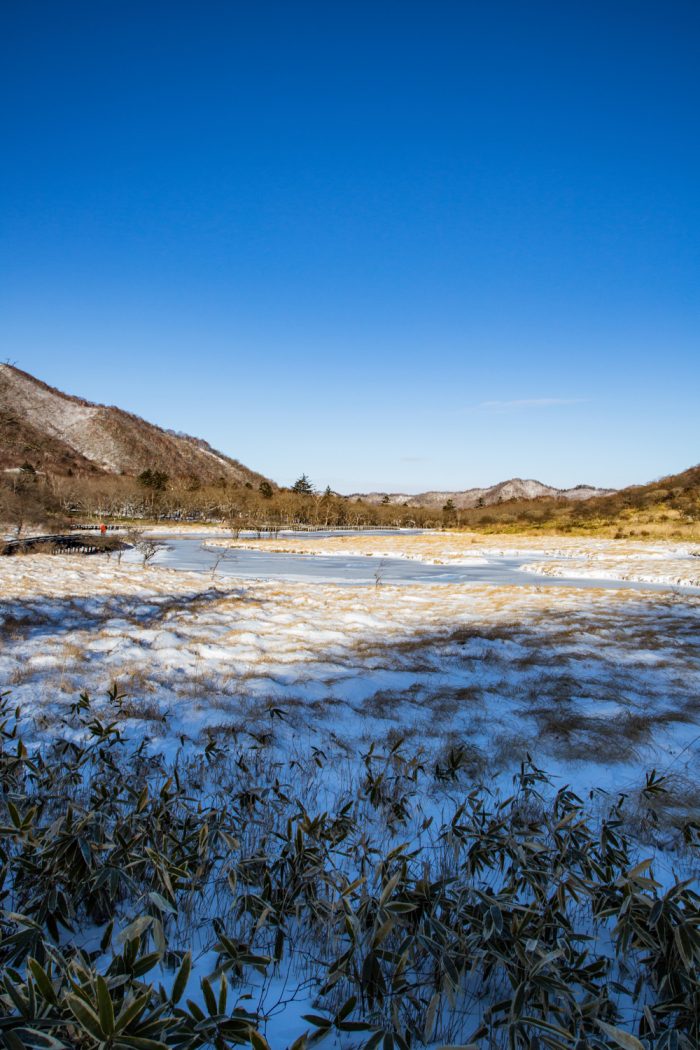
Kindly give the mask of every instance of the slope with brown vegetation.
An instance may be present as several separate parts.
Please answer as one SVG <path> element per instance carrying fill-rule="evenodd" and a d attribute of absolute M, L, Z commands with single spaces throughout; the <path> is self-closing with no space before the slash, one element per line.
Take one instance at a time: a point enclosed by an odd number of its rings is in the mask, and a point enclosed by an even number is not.
<path fill-rule="evenodd" d="M 35 470 L 62 475 L 111 474 L 137 475 L 145 469 L 157 470 L 175 478 L 196 478 L 200 483 L 257 484 L 266 479 L 233 459 L 211 448 L 205 441 L 165 430 L 119 408 L 95 404 L 74 396 L 67 395 L 9 364 L 1 364 L 0 369 L 0 469 L 8 470 L 28 465 Z"/>
<path fill-rule="evenodd" d="M 572 504 L 566 501 L 548 499 L 508 501 L 492 507 L 461 511 L 458 524 L 472 529 L 491 531 L 537 531 L 608 535 L 620 538 L 631 536 L 699 540 L 700 536 L 700 464 L 678 474 L 667 476 L 645 485 L 632 486 L 607 495 Z"/>

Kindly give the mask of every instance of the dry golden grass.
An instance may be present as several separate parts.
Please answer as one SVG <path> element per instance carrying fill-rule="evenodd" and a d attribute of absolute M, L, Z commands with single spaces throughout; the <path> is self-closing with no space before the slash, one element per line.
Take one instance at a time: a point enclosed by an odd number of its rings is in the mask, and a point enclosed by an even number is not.
<path fill-rule="evenodd" d="M 529 536 L 597 538 L 618 540 L 684 542 L 700 543 L 700 522 L 688 520 L 683 514 L 677 513 L 658 517 L 641 513 L 621 514 L 613 521 L 593 518 L 589 521 L 579 523 L 568 518 L 528 522 L 521 515 L 511 521 L 499 520 L 487 525 L 479 525 L 476 521 L 469 527 L 469 531 L 475 531 L 482 535 L 516 535 L 525 533 Z"/>
<path fill-rule="evenodd" d="M 280 581 L 244 583 L 226 576 L 213 588 L 208 578 L 190 573 L 44 558 L 52 573 L 44 576 L 39 555 L 30 570 L 8 558 L 0 567 L 9 614 L 5 622 L 5 666 L 32 703 L 43 687 L 55 690 L 46 702 L 60 707 L 86 687 L 100 697 L 115 677 L 133 705 L 127 717 L 150 721 L 156 734 L 161 711 L 171 711 L 195 735 L 208 720 L 255 734 L 281 731 L 269 711 L 271 702 L 282 708 L 289 731 L 336 738 L 367 733 L 377 739 L 411 733 L 428 748 L 438 749 L 453 736 L 481 747 L 495 771 L 540 749 L 566 761 L 594 759 L 615 763 L 653 745 L 656 731 L 669 740 L 674 728 L 699 718 L 684 675 L 692 674 L 697 645 L 693 598 L 630 590 L 435 585 L 358 587 Z M 413 543 L 411 551 L 456 557 L 483 542 L 472 537 L 439 534 L 415 537 L 358 537 L 364 544 Z M 619 702 L 632 695 L 630 717 L 596 718 L 596 702 Z M 45 603 L 55 617 L 36 644 L 24 636 Z M 34 673 L 25 653 L 30 651 L 48 661 Z M 558 541 L 561 550 L 582 550 L 578 540 Z M 643 560 L 639 545 L 628 545 L 630 562 Z M 655 709 L 648 715 L 641 699 L 648 691 Z M 568 701 L 578 698 L 589 704 L 585 714 Z M 490 549 L 504 549 L 503 537 L 492 537 Z M 598 540 L 588 548 L 596 555 L 608 545 Z M 305 550 L 327 541 L 303 541 Z"/>

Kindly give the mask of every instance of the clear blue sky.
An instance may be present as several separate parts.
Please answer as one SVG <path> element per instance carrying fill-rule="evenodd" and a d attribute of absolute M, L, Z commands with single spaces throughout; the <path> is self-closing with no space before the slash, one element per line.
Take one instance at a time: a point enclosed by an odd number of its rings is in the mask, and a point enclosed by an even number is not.
<path fill-rule="evenodd" d="M 679 470 L 700 460 L 700 5 L 696 2 L 470 2 L 466 0 L 216 2 L 6 0 L 2 12 L 0 356 L 70 392 L 130 409 L 159 424 L 193 433 L 285 484 L 305 470 L 319 486 L 415 490 L 491 483 L 516 474 L 564 486 L 580 482 L 621 485 Z"/>

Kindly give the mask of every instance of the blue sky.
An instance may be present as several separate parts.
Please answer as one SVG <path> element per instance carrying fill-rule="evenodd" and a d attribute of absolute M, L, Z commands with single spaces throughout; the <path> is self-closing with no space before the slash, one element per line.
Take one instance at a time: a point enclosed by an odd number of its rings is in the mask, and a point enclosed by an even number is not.
<path fill-rule="evenodd" d="M 460 488 L 524 475 L 562 486 L 582 482 L 621 486 L 684 468 L 700 460 L 700 63 L 700 4 L 683 2 L 539 3 L 361 0 L 345 2 L 42 2 L 11 0 L 1 14 L 0 356 L 70 392 L 128 409 L 162 425 L 193 433 L 285 484 L 305 470 L 317 484 L 341 490 Z"/>

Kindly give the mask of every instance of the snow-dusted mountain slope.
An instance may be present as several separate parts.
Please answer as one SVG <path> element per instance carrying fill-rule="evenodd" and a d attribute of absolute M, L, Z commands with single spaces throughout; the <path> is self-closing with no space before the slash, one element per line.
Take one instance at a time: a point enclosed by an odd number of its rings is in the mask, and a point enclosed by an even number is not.
<path fill-rule="evenodd" d="M 351 498 L 361 498 L 373 503 L 381 503 L 388 494 L 389 503 L 419 506 L 442 506 L 451 498 L 456 508 L 468 508 L 482 505 L 486 506 L 514 499 L 534 499 L 543 496 L 573 500 L 584 500 L 595 496 L 608 495 L 614 490 L 598 488 L 588 485 L 580 485 L 567 489 L 559 489 L 532 479 L 513 478 L 485 488 L 473 488 L 457 491 L 448 491 L 436 490 L 415 494 L 373 492 L 365 494 L 353 494 Z"/>
<path fill-rule="evenodd" d="M 165 430 L 116 407 L 96 404 L 63 393 L 11 365 L 0 364 L 0 469 L 19 467 L 28 463 L 37 470 L 59 473 L 99 473 L 136 475 L 146 468 L 162 470 L 172 477 L 196 477 L 203 482 L 215 482 L 222 478 L 231 483 L 258 482 L 262 477 L 231 458 L 219 453 L 202 440 Z"/>

